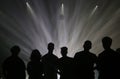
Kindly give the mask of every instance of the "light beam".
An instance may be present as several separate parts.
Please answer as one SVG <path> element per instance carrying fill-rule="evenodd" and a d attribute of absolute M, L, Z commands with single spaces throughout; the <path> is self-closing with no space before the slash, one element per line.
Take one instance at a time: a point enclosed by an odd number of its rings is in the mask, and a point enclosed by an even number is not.
<path fill-rule="evenodd" d="M 73 57 L 74 57 L 75 53 L 79 51 L 83 50 L 83 46 L 84 41 L 89 40 L 91 40 L 93 44 L 92 47 L 91 52 L 92 52 L 97 55 L 103 50 L 102 44 L 101 43 L 101 39 L 105 36 L 109 36 L 113 38 L 113 43 L 112 48 L 115 49 L 119 47 L 120 47 L 119 41 L 120 39 L 120 31 L 119 33 L 120 26 L 119 28 L 120 22 L 120 13 L 119 2 L 113 0 L 113 1 L 109 2 L 109 6 L 107 2 L 104 2 L 104 0 L 100 1 L 99 5 L 95 5 L 99 3 L 98 2 L 94 2 L 94 0 L 87 2 L 87 0 L 66 0 L 62 2 L 64 3 L 59 2 L 59 0 L 31 0 L 26 2 L 25 5 L 17 0 L 15 4 L 10 3 L 12 4 L 7 3 L 10 5 L 5 4 L 5 7 L 4 5 L 0 5 L 0 6 L 4 6 L 0 8 L 0 39 L 1 37 L 0 45 L 1 49 L 0 50 L 2 52 L 0 56 L 1 60 L 0 59 L 1 63 L 6 57 L 10 55 L 9 50 L 12 46 L 16 44 L 20 46 L 22 50 L 21 51 L 20 57 L 27 63 L 29 61 L 29 57 L 33 49 L 39 49 L 42 55 L 46 54 L 47 52 L 47 45 L 50 41 L 51 42 L 55 43 L 55 49 L 54 54 L 58 56 L 59 57 L 61 57 L 60 50 L 61 46 L 67 46 L 68 48 L 68 56 Z"/>

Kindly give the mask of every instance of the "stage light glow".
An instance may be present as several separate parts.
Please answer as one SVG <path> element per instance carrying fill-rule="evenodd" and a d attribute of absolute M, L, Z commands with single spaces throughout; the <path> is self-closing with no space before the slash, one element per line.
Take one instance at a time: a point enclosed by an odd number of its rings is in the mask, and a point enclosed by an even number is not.
<path fill-rule="evenodd" d="M 58 7 L 57 4 L 52 5 L 51 3 L 47 9 L 46 6 L 43 1 L 26 1 L 26 8 L 27 14 L 26 18 L 25 16 L 23 17 L 27 19 L 19 19 L 19 16 L 14 18 L 18 18 L 16 21 L 16 25 L 13 18 L 11 21 L 10 15 L 5 14 L 1 12 L 0 16 L 1 14 L 2 19 L 7 20 L 3 22 L 3 20 L 1 21 L 3 26 L 1 27 L 11 34 L 10 41 L 14 38 L 11 37 L 18 37 L 19 40 L 14 42 L 16 43 L 17 42 L 19 44 L 19 41 L 24 51 L 26 51 L 25 55 L 26 55 L 29 57 L 30 52 L 27 52 L 35 48 L 38 48 L 41 52 L 44 55 L 47 51 L 46 47 L 48 42 L 54 42 L 55 44 L 55 53 L 59 58 L 60 56 L 60 47 L 64 46 L 68 46 L 69 50 L 69 56 L 73 57 L 76 52 L 80 50 L 82 50 L 82 46 L 85 40 L 91 40 L 93 43 L 93 49 L 90 51 L 92 51 L 96 54 L 98 54 L 101 50 L 102 48 L 100 43 L 100 39 L 102 39 L 102 37 L 107 35 L 113 37 L 113 38 L 120 34 L 118 33 L 120 32 L 114 31 L 118 26 L 119 25 L 115 24 L 119 17 L 119 8 L 112 6 L 116 4 L 113 4 L 109 5 L 106 10 L 105 10 L 101 16 L 99 15 L 102 10 L 103 6 L 102 8 L 98 3 L 99 2 L 95 3 L 98 5 L 91 5 L 91 3 L 87 3 L 81 2 L 84 4 L 90 4 L 86 6 L 84 5 L 78 5 L 79 1 L 76 1 L 75 6 L 72 5 L 72 3 L 69 5 L 63 1 L 62 3 L 58 3 L 61 5 Z M 1 34 L 2 38 L 4 39 L 8 38 Z M 15 27 L 9 27 L 9 23 L 10 23 Z M 19 26 L 17 31 L 15 31 L 16 27 L 14 26 Z M 114 48 L 120 46 L 114 44 Z M 56 10 L 55 10 L 51 8 L 55 7 L 57 6 Z M 22 41 L 20 41 L 20 37 L 21 38 L 23 38 Z M 110 12 L 114 9 L 112 8 L 116 9 L 112 12 Z M 21 42 L 26 42 L 25 44 L 21 43 Z M 74 7 L 74 11 L 73 11 L 72 7 Z M 82 9 L 81 7 L 86 7 Z M 111 35 L 111 32 L 115 32 L 113 33 Z M 114 28 L 113 25 L 116 25 Z M 13 43 L 12 41 L 10 45 Z M 25 13 L 24 11 L 23 14 Z"/>
<path fill-rule="evenodd" d="M 115 1 L 111 2 L 108 6 L 107 2 L 102 1 L 98 2 L 89 1 L 85 0 L 67 0 L 62 2 L 62 3 L 57 0 L 31 0 L 26 2 L 25 3 L 24 7 L 20 7 L 24 5 L 21 3 L 17 3 L 17 1 L 16 0 L 16 4 L 21 5 L 16 7 L 16 5 L 14 4 L 10 5 L 14 7 L 10 8 L 6 8 L 7 4 L 5 7 L 0 7 L 0 8 L 4 8 L 0 10 L 0 36 L 1 40 L 0 43 L 1 43 L 0 47 L 1 47 L 0 51 L 3 52 L 0 56 L 1 60 L 0 59 L 1 63 L 6 57 L 10 55 L 9 51 L 10 47 L 11 47 L 16 44 L 20 46 L 22 50 L 21 51 L 20 57 L 27 63 L 29 61 L 29 57 L 31 53 L 32 49 L 39 49 L 42 54 L 43 55 L 47 53 L 47 45 L 50 41 L 51 42 L 55 43 L 55 47 L 54 54 L 58 56 L 59 57 L 61 57 L 60 52 L 60 48 L 63 46 L 67 46 L 69 51 L 68 56 L 73 57 L 75 53 L 83 49 L 83 47 L 82 46 L 85 40 L 91 40 L 93 44 L 91 51 L 97 55 L 103 50 L 101 43 L 101 39 L 105 36 L 109 36 L 113 38 L 113 43 L 112 48 L 115 49 L 119 47 L 120 47 L 119 41 L 120 39 L 120 31 L 119 33 L 120 26 L 119 28 L 120 22 L 120 13 L 119 2 Z M 16 12 L 14 9 L 15 7 L 17 10 Z M 21 9 L 23 10 L 18 10 Z"/>
<path fill-rule="evenodd" d="M 61 11 L 61 15 L 64 15 L 64 4 L 62 2 Z"/>
<path fill-rule="evenodd" d="M 94 15 L 95 11 L 98 9 L 98 5 L 96 5 L 91 14 L 91 16 Z"/>

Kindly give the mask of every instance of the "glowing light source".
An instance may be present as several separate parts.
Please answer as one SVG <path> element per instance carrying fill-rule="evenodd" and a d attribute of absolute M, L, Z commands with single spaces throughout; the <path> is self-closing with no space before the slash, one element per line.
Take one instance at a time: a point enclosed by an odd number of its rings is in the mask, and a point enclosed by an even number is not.
<path fill-rule="evenodd" d="M 96 12 L 97 8 L 98 10 L 98 5 L 97 4 L 91 13 L 90 17 L 91 16 Z"/>
<path fill-rule="evenodd" d="M 61 15 L 64 15 L 64 4 L 62 2 L 61 9 Z"/>
<path fill-rule="evenodd" d="M 20 45 L 22 52 L 20 56 L 27 62 L 28 62 L 32 49 L 39 49 L 42 55 L 46 54 L 47 52 L 47 45 L 50 41 L 51 42 L 55 43 L 55 49 L 54 54 L 60 57 L 60 47 L 65 46 L 69 47 L 68 48 L 68 56 L 69 56 L 73 57 L 75 53 L 83 49 L 83 47 L 82 46 L 85 40 L 91 40 L 93 44 L 92 50 L 91 51 L 97 55 L 103 50 L 101 43 L 101 41 L 102 37 L 106 36 L 110 36 L 114 39 L 112 48 L 116 49 L 114 48 L 120 47 L 120 43 L 119 45 L 118 43 L 120 39 L 119 35 L 120 35 L 119 29 L 120 29 L 119 25 L 120 11 L 119 7 L 116 6 L 116 4 L 120 5 L 119 4 L 114 2 L 106 6 L 103 2 L 104 7 L 99 6 L 97 5 L 93 7 L 94 6 L 89 4 L 94 3 L 90 1 L 85 3 L 83 2 L 85 1 L 76 0 L 76 2 L 74 6 L 71 1 L 75 1 L 73 0 L 66 0 L 66 2 L 61 4 L 61 2 L 59 8 L 57 4 L 51 3 L 52 0 L 47 0 L 48 2 L 46 6 L 44 0 L 33 0 L 30 2 L 31 1 L 26 1 L 26 9 L 23 8 L 23 11 L 18 9 L 21 8 L 20 6 L 19 8 L 15 6 L 14 9 L 15 7 L 18 11 L 13 11 L 13 13 L 11 9 L 5 9 L 3 12 L 1 8 L 0 15 L 0 34 L 1 42 L 0 40 L 1 46 L 0 44 L 1 49 L 0 50 L 5 51 L 4 55 L 3 56 L 1 55 L 2 58 L 4 58 L 8 55 L 9 48 L 15 44 Z M 86 5 L 79 5 L 80 3 Z M 22 13 L 20 14 L 19 15 L 19 11 Z M 19 4 L 23 5 L 21 3 L 17 3 Z M 57 7 L 56 11 L 55 7 Z M 56 1 L 58 0 L 53 0 Z"/>

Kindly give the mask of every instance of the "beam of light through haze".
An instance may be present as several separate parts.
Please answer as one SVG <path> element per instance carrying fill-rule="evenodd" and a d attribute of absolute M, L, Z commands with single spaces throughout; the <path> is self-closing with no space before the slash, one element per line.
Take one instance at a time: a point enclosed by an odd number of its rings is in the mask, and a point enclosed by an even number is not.
<path fill-rule="evenodd" d="M 58 56 L 59 57 L 61 57 L 60 53 L 60 49 L 63 45 L 68 47 L 68 56 L 73 57 L 75 53 L 81 50 L 84 50 L 82 46 L 85 40 L 91 40 L 93 44 L 92 47 L 91 52 L 92 52 L 97 55 L 103 50 L 101 42 L 101 39 L 105 36 L 109 36 L 114 39 L 113 40 L 112 48 L 115 49 L 120 47 L 119 41 L 120 39 L 120 4 L 119 6 L 120 2 L 119 0 L 111 0 L 113 1 L 105 0 L 91 0 L 93 1 L 87 0 L 62 0 L 62 2 L 59 0 L 31 0 L 27 1 L 21 0 L 22 1 L 16 0 L 8 1 L 6 0 L 6 2 L 1 2 L 0 5 L 0 45 L 1 49 L 0 50 L 1 54 L 0 58 L 0 62 L 1 64 L 3 60 L 10 55 L 9 49 L 14 45 L 18 44 L 21 48 L 21 52 L 20 56 L 25 62 L 26 64 L 29 60 L 29 57 L 33 49 L 37 49 L 40 50 L 41 54 L 43 55 L 47 53 L 47 45 L 50 41 L 51 42 L 55 43 L 55 47 L 54 54 Z"/>

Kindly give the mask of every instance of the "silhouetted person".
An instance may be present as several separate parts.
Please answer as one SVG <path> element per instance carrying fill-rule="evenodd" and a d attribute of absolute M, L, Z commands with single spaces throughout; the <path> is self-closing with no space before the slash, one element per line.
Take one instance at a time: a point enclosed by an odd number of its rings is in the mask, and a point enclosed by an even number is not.
<path fill-rule="evenodd" d="M 42 57 L 42 59 L 44 70 L 44 75 L 45 79 L 57 79 L 57 67 L 58 59 L 53 53 L 54 48 L 54 44 L 53 43 L 49 43 L 48 46 L 48 53 Z"/>
<path fill-rule="evenodd" d="M 111 49 L 112 39 L 109 37 L 105 37 L 102 39 L 102 43 L 104 50 L 103 52 L 99 54 L 98 59 L 97 66 L 99 73 L 99 79 L 120 79 L 120 76 L 119 78 L 120 75 L 117 75 L 120 74 L 120 73 L 117 73 L 120 71 L 118 71 L 119 69 L 118 70 L 119 66 L 118 68 L 119 64 L 117 63 L 120 63 L 118 60 L 119 60 L 119 56 L 118 53 Z"/>
<path fill-rule="evenodd" d="M 120 79 L 120 48 L 117 48 L 116 51 L 118 55 L 118 59 L 117 63 L 118 67 L 117 65 L 118 68 L 116 72 L 117 72 L 117 78 Z"/>
<path fill-rule="evenodd" d="M 21 58 L 18 57 L 19 52 L 20 54 L 20 50 L 19 46 L 13 46 L 11 49 L 12 56 L 11 56 L 4 61 L 3 66 L 3 73 L 5 78 L 8 79 L 25 79 L 26 75 L 25 77 L 25 65 L 23 61 L 22 62 Z"/>
<path fill-rule="evenodd" d="M 84 50 L 77 53 L 76 53 L 74 57 L 75 65 L 76 71 L 75 69 L 76 75 L 76 79 L 94 79 L 94 66 L 97 60 L 97 59 L 96 55 L 90 52 L 89 50 L 91 49 L 92 45 L 91 41 L 87 40 L 86 42 L 85 40 L 84 46 L 83 44 Z"/>
<path fill-rule="evenodd" d="M 41 56 L 40 52 L 36 49 L 32 51 L 30 59 L 32 60 L 28 63 L 27 67 L 27 71 L 29 76 L 29 79 L 43 79 L 43 65 L 41 61 Z"/>
<path fill-rule="evenodd" d="M 74 79 L 73 76 L 73 72 L 74 74 L 73 69 L 73 59 L 67 56 L 68 50 L 68 48 L 66 47 L 62 47 L 61 50 L 61 54 L 62 56 L 59 60 L 59 67 L 60 75 L 60 79 Z"/>

